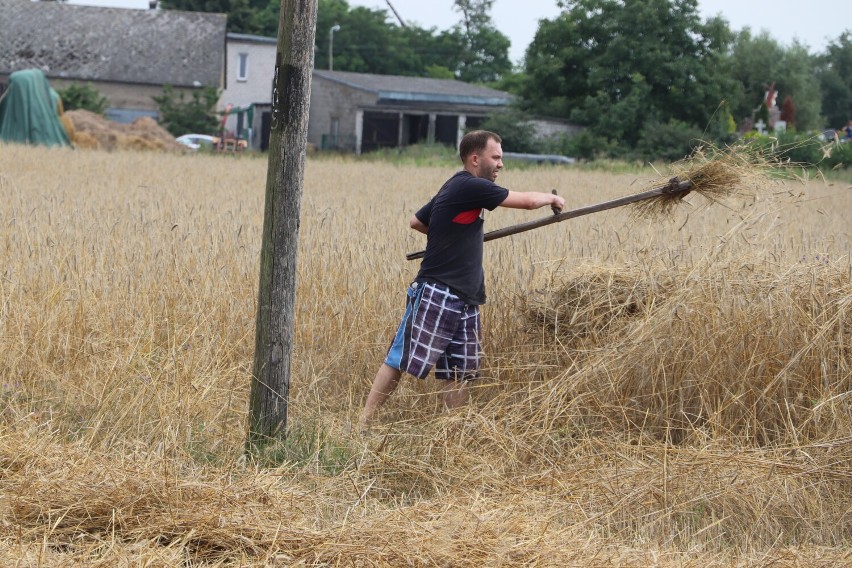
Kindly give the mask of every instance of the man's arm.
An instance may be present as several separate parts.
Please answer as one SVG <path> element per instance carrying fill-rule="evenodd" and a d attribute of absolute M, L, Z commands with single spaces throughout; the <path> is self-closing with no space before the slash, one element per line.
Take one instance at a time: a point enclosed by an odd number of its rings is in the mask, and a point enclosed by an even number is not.
<path fill-rule="evenodd" d="M 549 193 L 537 192 L 523 192 L 509 191 L 506 199 L 498 206 L 519 209 L 525 209 L 529 210 L 536 209 L 546 206 L 550 206 L 560 210 L 564 207 L 565 203 L 564 199 L 560 196 Z"/>
<path fill-rule="evenodd" d="M 416 215 L 412 215 L 409 223 L 411 228 L 415 230 L 424 234 L 428 234 L 428 226 L 423 223 L 418 219 Z"/>

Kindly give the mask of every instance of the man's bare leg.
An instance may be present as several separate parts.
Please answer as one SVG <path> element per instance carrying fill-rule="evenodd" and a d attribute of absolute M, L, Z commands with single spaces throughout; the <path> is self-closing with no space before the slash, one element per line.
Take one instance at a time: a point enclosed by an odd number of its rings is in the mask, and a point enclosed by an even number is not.
<path fill-rule="evenodd" d="M 364 408 L 359 419 L 359 428 L 363 430 L 370 427 L 377 411 L 386 401 L 398 386 L 401 376 L 401 372 L 383 363 L 379 369 L 373 383 Z"/>
<path fill-rule="evenodd" d="M 469 393 L 468 386 L 466 381 L 454 381 L 446 380 L 442 388 L 441 398 L 445 407 L 450 410 L 461 407 L 467 404 L 469 400 Z"/>

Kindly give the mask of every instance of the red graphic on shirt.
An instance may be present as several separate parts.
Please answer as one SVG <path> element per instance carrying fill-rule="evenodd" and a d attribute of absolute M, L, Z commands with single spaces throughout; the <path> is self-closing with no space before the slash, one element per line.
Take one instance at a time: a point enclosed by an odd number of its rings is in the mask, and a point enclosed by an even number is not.
<path fill-rule="evenodd" d="M 480 216 L 482 209 L 474 209 L 462 212 L 455 216 L 452 220 L 454 223 L 463 224 L 471 224 L 477 220 Z"/>

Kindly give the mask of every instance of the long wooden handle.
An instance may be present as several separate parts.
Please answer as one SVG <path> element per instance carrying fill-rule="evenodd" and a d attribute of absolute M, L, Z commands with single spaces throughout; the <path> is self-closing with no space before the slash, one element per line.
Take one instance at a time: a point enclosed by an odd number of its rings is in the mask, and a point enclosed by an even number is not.
<path fill-rule="evenodd" d="M 528 222 L 506 227 L 489 232 L 484 235 L 484 242 L 516 234 L 566 220 L 626 205 L 647 199 L 667 195 L 682 193 L 691 190 L 694 185 L 692 181 L 673 178 L 668 185 L 655 188 L 636 194 L 619 198 L 598 204 L 583 207 L 553 215 Z M 424 257 L 425 251 L 419 251 L 405 255 L 408 261 Z"/>

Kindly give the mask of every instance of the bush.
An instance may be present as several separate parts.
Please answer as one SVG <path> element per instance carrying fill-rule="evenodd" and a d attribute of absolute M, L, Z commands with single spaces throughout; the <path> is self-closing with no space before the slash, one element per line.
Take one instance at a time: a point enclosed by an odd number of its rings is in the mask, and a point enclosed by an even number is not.
<path fill-rule="evenodd" d="M 706 126 L 704 134 L 705 139 L 721 147 L 732 144 L 737 140 L 737 125 L 726 103 L 722 103 L 716 110 Z"/>
<path fill-rule="evenodd" d="M 835 169 L 847 169 L 852 167 L 852 142 L 844 143 L 831 143 L 830 147 L 826 149 L 829 154 L 819 164 L 822 170 Z"/>
<path fill-rule="evenodd" d="M 102 116 L 109 106 L 109 101 L 96 89 L 90 85 L 72 84 L 63 89 L 56 89 L 62 101 L 64 110 L 86 110 Z"/>
<path fill-rule="evenodd" d="M 186 100 L 186 92 L 176 93 L 172 85 L 165 85 L 163 95 L 152 97 L 159 107 L 160 124 L 175 136 L 192 133 L 205 134 L 212 134 L 216 132 L 219 122 L 215 111 L 215 107 L 218 99 L 218 93 L 215 88 L 208 86 L 191 91 L 190 100 Z"/>
<path fill-rule="evenodd" d="M 480 124 L 479 128 L 498 133 L 502 139 L 502 146 L 505 151 L 525 153 L 541 153 L 544 149 L 541 141 L 537 139 L 535 127 L 530 122 L 530 117 L 521 111 L 510 110 L 505 112 L 493 114 Z"/>
<path fill-rule="evenodd" d="M 636 149 L 636 156 L 648 161 L 664 161 L 671 162 L 679 160 L 690 154 L 695 147 L 700 144 L 703 136 L 702 131 L 677 120 L 671 120 L 665 124 L 653 120 L 646 123 L 640 132 L 640 136 Z"/>
<path fill-rule="evenodd" d="M 773 136 L 766 135 L 755 132 L 748 132 L 744 138 L 754 148 L 765 154 L 770 154 L 775 158 L 795 164 L 805 166 L 814 166 L 824 169 L 830 169 L 842 164 L 848 164 L 852 156 L 852 149 L 843 148 L 847 144 L 837 144 L 820 140 L 818 136 L 811 134 L 801 134 L 794 131 L 789 131 Z"/>
<path fill-rule="evenodd" d="M 566 139 L 563 148 L 563 154 L 585 160 L 593 160 L 597 158 L 604 157 L 614 153 L 614 144 L 605 138 L 595 135 L 586 129 L 575 136 Z"/>

